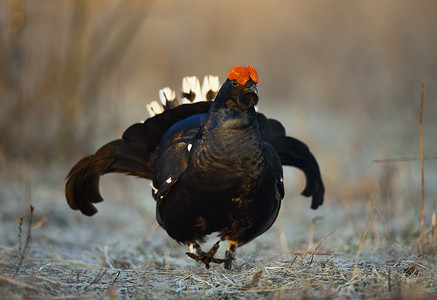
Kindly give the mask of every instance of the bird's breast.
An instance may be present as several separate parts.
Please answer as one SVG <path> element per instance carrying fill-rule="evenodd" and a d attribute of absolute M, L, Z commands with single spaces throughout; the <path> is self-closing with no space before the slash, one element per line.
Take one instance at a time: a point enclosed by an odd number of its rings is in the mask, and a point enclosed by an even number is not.
<path fill-rule="evenodd" d="M 190 164 L 184 177 L 189 177 L 193 185 L 194 193 L 200 191 L 204 195 L 206 193 L 216 195 L 222 195 L 231 199 L 237 199 L 255 190 L 257 185 L 261 184 L 268 165 L 263 152 L 263 143 L 257 135 L 246 134 L 233 134 L 229 133 L 219 133 L 206 137 L 193 146 Z"/>

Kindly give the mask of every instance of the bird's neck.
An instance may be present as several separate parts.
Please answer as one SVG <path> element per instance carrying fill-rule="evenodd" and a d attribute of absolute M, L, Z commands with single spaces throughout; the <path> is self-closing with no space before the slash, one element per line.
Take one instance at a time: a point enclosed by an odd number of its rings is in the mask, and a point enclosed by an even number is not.
<path fill-rule="evenodd" d="M 244 111 L 236 109 L 235 107 L 228 107 L 217 109 L 213 103 L 213 105 L 203 123 L 200 133 L 201 135 L 205 135 L 210 133 L 214 131 L 242 131 L 240 132 L 250 131 L 253 129 L 258 130 L 258 127 L 255 109 L 254 108 L 250 108 Z"/>
<path fill-rule="evenodd" d="M 233 162 L 236 157 L 243 156 L 249 152 L 253 155 L 261 149 L 263 143 L 259 129 L 255 111 L 252 107 L 250 111 L 242 113 L 231 110 L 222 110 L 218 113 L 210 114 L 206 118 L 198 136 L 198 142 L 195 148 L 202 151 L 195 151 L 196 155 L 205 155 L 212 160 L 229 160 L 230 157 Z M 201 154 L 202 152 L 208 154 Z"/>

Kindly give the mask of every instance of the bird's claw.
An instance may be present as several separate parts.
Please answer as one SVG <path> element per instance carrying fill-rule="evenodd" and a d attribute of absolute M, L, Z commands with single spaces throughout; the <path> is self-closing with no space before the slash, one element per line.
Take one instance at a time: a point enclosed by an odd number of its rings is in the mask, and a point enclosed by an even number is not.
<path fill-rule="evenodd" d="M 205 253 L 205 252 L 201 251 L 197 254 L 192 253 L 187 251 L 186 255 L 195 260 L 204 264 L 205 264 L 206 269 L 210 269 L 210 263 L 215 263 L 220 264 L 224 263 L 226 265 L 225 266 L 231 263 L 234 258 L 233 257 L 229 257 L 224 259 L 215 258 L 214 256 L 216 253 L 219 247 L 219 242 L 216 242 L 209 251 Z"/>

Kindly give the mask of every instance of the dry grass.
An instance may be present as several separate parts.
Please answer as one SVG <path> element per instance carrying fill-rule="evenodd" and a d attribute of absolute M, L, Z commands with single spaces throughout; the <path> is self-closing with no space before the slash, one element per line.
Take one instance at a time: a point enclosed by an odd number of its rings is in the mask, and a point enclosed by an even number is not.
<path fill-rule="evenodd" d="M 18 250 L 20 259 L 15 272 L 14 277 L 15 278 L 20 270 L 27 253 L 31 236 L 32 225 L 33 219 L 33 215 L 34 207 L 30 204 L 29 209 L 30 214 L 28 220 L 28 228 L 24 244 L 22 244 L 22 232 L 23 220 L 23 216 L 20 216 L 19 222 L 18 225 L 19 232 L 18 233 L 18 239 L 19 241 L 18 246 Z"/>
<path fill-rule="evenodd" d="M 103 180 L 102 190 L 107 201 L 99 206 L 100 212 L 94 218 L 87 218 L 69 210 L 63 195 L 61 170 L 49 170 L 47 178 L 40 170 L 34 170 L 27 176 L 19 176 L 11 181 L 10 174 L 19 174 L 9 165 L 9 175 L 2 174 L 2 195 L 8 201 L 0 202 L 0 294 L 10 298 L 90 298 L 124 299 L 129 298 L 175 299 L 179 298 L 206 299 L 314 299 L 369 299 L 428 299 L 436 296 L 437 230 L 434 212 L 423 238 L 420 233 L 420 208 L 413 216 L 411 207 L 420 205 L 401 198 L 399 186 L 402 182 L 386 164 L 381 169 L 381 177 L 375 176 L 377 184 L 359 183 L 350 196 L 374 192 L 367 200 L 357 198 L 354 202 L 329 199 L 322 209 L 310 215 L 307 201 L 296 199 L 296 188 L 287 184 L 287 196 L 275 226 L 266 233 L 238 251 L 235 269 L 230 272 L 215 264 L 208 270 L 191 260 L 183 254 L 187 249 L 171 240 L 155 223 L 152 199 L 144 199 L 144 185 L 134 187 L 135 182 L 127 181 L 116 184 Z M 36 203 L 32 222 L 28 222 L 31 215 L 25 213 L 29 202 Z M 391 198 L 396 199 L 396 209 L 384 202 Z M 391 180 L 380 180 L 391 174 Z M 118 176 L 112 180 L 118 181 L 124 177 Z M 28 223 L 35 224 L 23 230 Z M 20 236 L 23 231 L 30 237 Z"/>
<path fill-rule="evenodd" d="M 0 252 L 0 265 L 2 272 L 0 276 L 0 291 L 2 295 L 23 297 L 62 298 L 138 298 L 175 299 L 179 298 L 234 299 L 251 299 L 266 298 L 277 299 L 300 298 L 310 299 L 315 298 L 370 298 L 381 299 L 421 297 L 425 299 L 435 296 L 436 260 L 430 256 L 413 259 L 414 255 L 398 254 L 384 260 L 364 256 L 358 263 L 350 255 L 344 254 L 309 255 L 305 256 L 290 253 L 271 257 L 263 256 L 267 253 L 257 253 L 255 257 L 242 256 L 235 271 L 227 271 L 215 264 L 209 271 L 198 265 L 182 265 L 165 263 L 165 257 L 155 256 L 145 263 L 136 262 L 131 256 L 129 262 L 108 257 L 112 264 L 96 264 L 64 259 L 50 259 L 50 252 L 46 252 L 46 256 L 30 255 L 24 265 L 24 269 L 16 279 L 12 278 L 16 268 L 15 262 L 18 258 L 15 249 L 1 247 Z M 131 253 L 135 257 L 141 256 L 140 253 Z M 158 249 L 148 249 L 153 252 Z"/>
<path fill-rule="evenodd" d="M 62 194 L 56 194 L 51 196 L 60 200 L 59 206 L 51 201 L 36 207 L 31 237 L 27 253 L 22 260 L 18 229 L 17 211 L 3 204 L 2 223 L 6 232 L 0 242 L 0 294 L 8 298 L 81 299 L 115 299 L 138 298 L 165 299 L 356 299 L 428 299 L 437 296 L 436 287 L 437 270 L 436 265 L 437 238 L 435 221 L 425 232 L 425 240 L 420 237 L 420 213 L 415 223 L 416 231 L 412 234 L 407 228 L 392 230 L 387 241 L 384 225 L 389 220 L 384 218 L 380 201 L 372 197 L 367 201 L 359 201 L 354 211 L 362 211 L 358 216 L 338 215 L 338 208 L 324 210 L 324 220 L 317 217 L 318 221 L 305 220 L 306 216 L 299 216 L 309 208 L 306 202 L 285 203 L 278 220 L 274 227 L 253 242 L 237 251 L 235 270 L 229 271 L 215 264 L 208 270 L 184 255 L 186 248 L 175 243 L 153 221 L 153 211 L 149 213 L 135 202 L 120 211 L 120 203 L 104 203 L 108 210 L 103 209 L 95 218 L 87 219 L 70 212 L 62 200 Z M 308 224 L 301 231 L 306 234 L 289 235 L 286 229 L 303 223 Z M 335 218 L 341 218 L 341 224 L 334 232 L 324 233 Z M 49 184 L 45 181 L 34 185 L 47 192 Z M 24 205 L 23 211 L 25 225 L 29 217 Z M 22 265 L 16 277 L 14 276 L 21 261 Z M 345 227 L 351 228 L 353 232 L 345 233 Z M 32 190 L 32 194 L 40 194 L 39 190 Z M 43 194 L 38 197 L 46 198 L 48 194 Z M 326 203 L 335 207 L 338 203 Z"/>

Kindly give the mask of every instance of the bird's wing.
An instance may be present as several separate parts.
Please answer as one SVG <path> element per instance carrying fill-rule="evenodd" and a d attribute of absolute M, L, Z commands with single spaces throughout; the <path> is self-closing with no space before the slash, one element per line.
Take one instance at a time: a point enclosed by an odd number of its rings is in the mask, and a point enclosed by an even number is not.
<path fill-rule="evenodd" d="M 312 196 L 312 201 L 311 208 L 316 209 L 323 204 L 324 196 L 324 190 L 325 190 L 317 161 L 306 145 L 300 141 L 294 138 L 285 136 L 286 137 L 277 138 L 269 142 L 277 152 L 283 165 L 288 165 L 296 167 L 303 171 L 307 180 L 305 189 L 302 191 L 302 195 L 308 197 Z"/>
<path fill-rule="evenodd" d="M 264 142 L 264 150 L 268 152 L 268 156 L 273 168 L 271 169 L 275 170 L 274 176 L 275 176 L 277 180 L 277 184 L 278 200 L 282 200 L 284 197 L 285 193 L 283 181 L 283 174 L 282 163 L 276 151 L 272 145 L 268 143 Z"/>
<path fill-rule="evenodd" d="M 178 140 L 163 152 L 157 163 L 153 181 L 153 197 L 158 201 L 164 198 L 168 194 L 172 187 L 186 170 L 188 164 L 190 153 L 191 143 L 185 140 Z"/>
<path fill-rule="evenodd" d="M 265 141 L 272 145 L 278 154 L 283 165 L 288 165 L 296 167 L 302 170 L 307 178 L 306 186 L 301 195 L 312 198 L 311 208 L 316 209 L 323 204 L 325 188 L 321 176 L 318 164 L 315 158 L 307 146 L 302 142 L 294 138 L 285 135 L 285 129 L 279 121 L 272 119 L 267 119 L 263 114 L 259 113 L 257 115 L 261 134 L 264 140 Z"/>
<path fill-rule="evenodd" d="M 143 123 L 134 124 L 125 131 L 122 138 L 111 142 L 101 147 L 95 154 L 87 156 L 81 160 L 72 168 L 67 176 L 67 180 L 65 189 L 66 197 L 68 203 L 72 209 L 79 210 L 84 214 L 90 216 L 98 212 L 93 204 L 103 201 L 99 191 L 99 177 L 107 173 L 124 173 L 148 179 L 152 179 L 154 174 L 155 166 L 158 155 L 157 151 L 161 143 L 163 136 L 170 127 L 179 121 L 196 114 L 207 112 L 210 106 L 210 102 L 199 102 L 188 105 L 182 105 L 167 111 L 148 119 Z"/>

